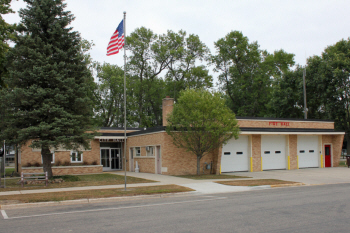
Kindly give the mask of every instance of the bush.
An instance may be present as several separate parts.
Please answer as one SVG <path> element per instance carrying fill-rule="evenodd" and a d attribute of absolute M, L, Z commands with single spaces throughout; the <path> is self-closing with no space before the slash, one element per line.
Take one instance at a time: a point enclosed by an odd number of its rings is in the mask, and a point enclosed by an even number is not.
<path fill-rule="evenodd" d="M 55 166 L 61 166 L 62 164 L 62 163 L 59 159 L 57 162 L 56 160 Z"/>
<path fill-rule="evenodd" d="M 83 165 L 89 165 L 89 164 L 86 160 L 85 162 L 84 160 Z"/>
<path fill-rule="evenodd" d="M 96 160 L 92 162 L 92 165 L 98 165 L 97 161 Z"/>
<path fill-rule="evenodd" d="M 32 165 L 29 161 L 26 165 L 26 167 L 32 167 Z"/>
<path fill-rule="evenodd" d="M 71 164 L 71 162 L 70 161 L 66 161 L 62 164 L 65 166 L 70 166 Z"/>
<path fill-rule="evenodd" d="M 39 163 L 37 162 L 33 165 L 36 167 L 40 167 L 43 166 Z"/>

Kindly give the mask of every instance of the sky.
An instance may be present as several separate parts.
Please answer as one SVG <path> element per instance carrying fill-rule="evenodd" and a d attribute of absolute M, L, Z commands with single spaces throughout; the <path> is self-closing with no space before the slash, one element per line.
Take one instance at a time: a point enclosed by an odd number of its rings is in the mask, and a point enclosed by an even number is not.
<path fill-rule="evenodd" d="M 123 12 L 126 11 L 126 32 L 127 36 L 136 29 L 143 26 L 150 29 L 157 34 L 163 34 L 170 30 L 175 31 L 184 30 L 189 34 L 196 34 L 209 48 L 211 52 L 215 54 L 214 42 L 224 37 L 231 31 L 241 31 L 244 36 L 248 37 L 250 42 L 257 41 L 261 49 L 272 53 L 276 50 L 282 49 L 289 53 L 295 54 L 295 64 L 305 65 L 307 58 L 314 55 L 321 55 L 326 47 L 334 44 L 342 39 L 348 39 L 350 32 L 349 24 L 350 20 L 350 1 L 346 0 L 258 0 L 66 0 L 68 10 L 72 12 L 76 18 L 72 23 L 74 30 L 80 32 L 83 38 L 92 41 L 95 45 L 90 53 L 93 60 L 103 63 L 104 62 L 123 66 L 123 52 L 112 56 L 106 57 L 106 48 L 110 38 L 123 17 Z M 17 13 L 3 16 L 8 23 L 17 23 L 21 21 Z M 22 0 L 12 0 L 12 9 L 16 11 L 27 6 Z"/>

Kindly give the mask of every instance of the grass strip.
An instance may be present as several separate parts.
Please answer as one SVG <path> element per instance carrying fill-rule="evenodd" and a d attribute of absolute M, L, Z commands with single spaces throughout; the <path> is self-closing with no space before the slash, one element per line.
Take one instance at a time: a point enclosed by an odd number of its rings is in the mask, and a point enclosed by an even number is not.
<path fill-rule="evenodd" d="M 198 180 L 205 179 L 236 179 L 247 178 L 251 178 L 253 177 L 244 176 L 228 175 L 224 175 L 208 174 L 204 174 L 202 175 L 184 175 L 176 176 L 176 177 L 192 179 Z"/>
<path fill-rule="evenodd" d="M 6 179 L 6 188 L 0 188 L 0 192 L 9 191 L 14 191 L 36 189 L 45 189 L 56 188 L 77 187 L 92 186 L 111 185 L 115 185 L 124 184 L 124 176 L 114 174 L 106 173 L 101 174 L 77 175 L 54 176 L 54 179 L 60 178 L 66 181 L 62 183 L 57 183 L 49 184 L 48 187 L 45 187 L 45 184 L 39 185 L 31 185 L 25 184 L 23 189 L 19 183 L 18 185 L 19 178 L 11 179 Z M 127 176 L 127 184 L 144 183 L 151 183 L 156 181 L 139 178 Z"/>
<path fill-rule="evenodd" d="M 57 192 L 47 193 L 25 194 L 4 196 L 0 196 L 0 204 L 21 203 L 47 202 L 50 201 L 60 201 L 81 199 L 94 198 L 120 197 L 127 196 L 146 195 L 168 193 L 173 193 L 195 191 L 189 188 L 176 185 L 160 185 L 158 186 L 152 186 L 142 187 L 128 188 L 126 192 L 124 189 L 109 189 L 93 190 L 75 191 Z"/>
<path fill-rule="evenodd" d="M 339 163 L 339 167 L 348 167 L 348 166 L 346 161 L 340 161 Z"/>
<path fill-rule="evenodd" d="M 227 185 L 236 186 L 255 186 L 268 185 L 272 185 L 291 184 L 299 184 L 300 182 L 287 181 L 275 179 L 257 179 L 255 180 L 246 180 L 228 181 L 217 181 L 216 183 Z"/>

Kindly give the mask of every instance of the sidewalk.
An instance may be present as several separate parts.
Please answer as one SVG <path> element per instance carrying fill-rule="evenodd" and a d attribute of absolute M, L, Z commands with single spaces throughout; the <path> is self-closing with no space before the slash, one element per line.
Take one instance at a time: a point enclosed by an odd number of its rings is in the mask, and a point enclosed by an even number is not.
<path fill-rule="evenodd" d="M 350 168 L 344 167 L 336 167 L 334 168 L 313 168 L 294 170 L 275 170 L 259 172 L 245 172 L 225 173 L 231 175 L 246 176 L 253 177 L 251 178 L 244 178 L 241 180 L 258 179 L 279 179 L 289 181 L 300 182 L 309 185 L 334 184 L 337 183 L 350 183 Z M 213 193 L 236 192 L 254 190 L 258 187 L 228 186 L 219 184 L 214 182 L 217 181 L 227 180 L 229 179 L 202 180 L 198 180 L 176 177 L 174 176 L 144 173 L 126 172 L 127 176 L 128 176 L 158 181 L 154 183 L 149 183 L 127 184 L 127 188 L 134 187 L 154 186 L 174 184 L 187 187 L 196 190 L 194 193 Z M 124 184 L 120 185 L 91 186 L 79 187 L 62 188 L 50 189 L 41 189 L 16 191 L 0 192 L 0 196 L 9 195 L 14 195 L 38 193 L 44 193 L 70 191 L 93 190 L 101 189 L 124 188 Z M 110 172 L 110 173 L 124 176 L 124 172 L 122 170 L 117 172 Z M 267 188 L 266 186 L 259 188 Z"/>
<path fill-rule="evenodd" d="M 157 181 L 158 182 L 147 183 L 127 184 L 127 188 L 134 187 L 156 186 L 163 185 L 168 185 L 173 184 L 188 187 L 194 189 L 198 193 L 217 193 L 226 192 L 245 191 L 249 190 L 249 187 L 243 187 L 227 186 L 215 183 L 213 182 L 216 181 L 228 180 L 226 179 L 204 180 L 198 180 L 183 178 L 173 176 L 145 173 L 126 172 L 127 176 L 140 178 Z M 73 187 L 66 188 L 46 189 L 24 190 L 18 191 L 14 191 L 0 192 L 0 196 L 11 195 L 29 194 L 38 193 L 62 192 L 67 191 L 72 191 L 93 190 L 104 189 L 123 188 L 126 186 L 123 184 L 119 185 L 113 185 L 95 186 Z M 124 172 L 119 171 L 117 172 L 110 172 L 111 174 L 115 174 L 119 175 L 124 176 Z M 238 178 L 234 180 L 239 180 Z"/>

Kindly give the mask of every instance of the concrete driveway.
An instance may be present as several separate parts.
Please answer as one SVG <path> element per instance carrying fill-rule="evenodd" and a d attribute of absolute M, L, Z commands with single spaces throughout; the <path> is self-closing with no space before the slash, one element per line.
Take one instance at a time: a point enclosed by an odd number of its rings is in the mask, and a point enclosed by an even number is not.
<path fill-rule="evenodd" d="M 350 183 L 350 168 L 344 167 L 336 167 L 332 168 L 312 168 L 293 170 L 275 170 L 259 172 L 244 172 L 224 173 L 222 174 L 237 175 L 248 176 L 257 179 L 277 179 L 290 181 L 301 182 L 308 185 L 332 184 L 341 183 Z"/>

